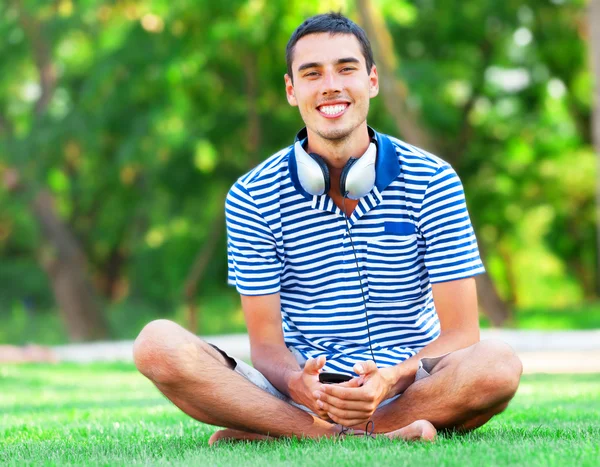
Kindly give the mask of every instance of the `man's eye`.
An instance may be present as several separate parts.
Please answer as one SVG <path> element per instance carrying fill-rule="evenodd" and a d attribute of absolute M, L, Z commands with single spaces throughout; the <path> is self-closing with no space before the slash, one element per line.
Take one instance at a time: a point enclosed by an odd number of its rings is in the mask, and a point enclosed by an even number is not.
<path fill-rule="evenodd" d="M 304 75 L 305 77 L 309 77 L 318 76 L 318 73 L 314 71 L 313 72 L 309 72 Z"/>
<path fill-rule="evenodd" d="M 344 72 L 348 71 L 352 71 L 356 69 L 353 67 L 345 67 L 340 71 Z"/>

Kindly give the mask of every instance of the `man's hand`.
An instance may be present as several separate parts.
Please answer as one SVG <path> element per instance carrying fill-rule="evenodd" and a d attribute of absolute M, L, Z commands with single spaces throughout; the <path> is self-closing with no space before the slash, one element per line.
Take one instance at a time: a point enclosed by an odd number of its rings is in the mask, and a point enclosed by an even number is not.
<path fill-rule="evenodd" d="M 392 371 L 388 368 L 378 369 L 374 361 L 367 361 L 354 365 L 354 371 L 360 376 L 345 383 L 321 386 L 317 394 L 318 399 L 317 406 L 320 411 L 324 411 L 332 421 L 348 427 L 366 424 L 382 401 L 394 395 L 392 391 L 397 382 Z"/>
<path fill-rule="evenodd" d="M 326 356 L 321 356 L 316 359 L 309 359 L 305 364 L 303 370 L 294 374 L 290 380 L 288 387 L 288 391 L 290 396 L 294 402 L 304 405 L 310 409 L 321 418 L 330 421 L 327 411 L 317 405 L 317 399 L 315 395 L 321 386 L 319 379 L 319 374 L 326 362 Z"/>

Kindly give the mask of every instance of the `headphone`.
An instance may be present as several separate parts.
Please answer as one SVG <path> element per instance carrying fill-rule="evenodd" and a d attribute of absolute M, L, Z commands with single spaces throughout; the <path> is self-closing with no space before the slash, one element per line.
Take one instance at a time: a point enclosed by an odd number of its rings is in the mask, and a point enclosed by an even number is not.
<path fill-rule="evenodd" d="M 354 200 L 358 200 L 370 192 L 374 186 L 376 173 L 375 166 L 377 151 L 376 139 L 373 137 L 366 152 L 359 158 L 350 158 L 343 168 L 340 177 L 340 192 L 343 196 Z M 328 166 L 322 157 L 314 153 L 307 153 L 303 146 L 307 139 L 296 141 L 294 148 L 297 165 L 297 172 L 299 183 L 306 192 L 312 195 L 322 195 L 330 191 L 330 176 Z"/>

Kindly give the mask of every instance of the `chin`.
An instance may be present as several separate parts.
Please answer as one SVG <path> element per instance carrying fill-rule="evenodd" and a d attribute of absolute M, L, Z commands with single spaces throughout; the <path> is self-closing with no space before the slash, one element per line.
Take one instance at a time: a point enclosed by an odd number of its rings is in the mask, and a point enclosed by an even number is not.
<path fill-rule="evenodd" d="M 341 128 L 337 129 L 320 130 L 316 132 L 324 139 L 335 141 L 342 140 L 348 137 L 352 132 L 355 128 Z"/>

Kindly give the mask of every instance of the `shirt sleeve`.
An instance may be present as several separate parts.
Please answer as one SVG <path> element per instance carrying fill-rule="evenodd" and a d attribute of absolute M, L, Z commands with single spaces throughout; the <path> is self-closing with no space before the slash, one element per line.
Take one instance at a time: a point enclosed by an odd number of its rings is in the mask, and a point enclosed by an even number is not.
<path fill-rule="evenodd" d="M 255 201 L 245 187 L 238 181 L 230 190 L 226 199 L 225 208 L 227 231 L 228 272 L 228 283 L 236 287 L 240 295 L 266 295 L 279 292 L 280 288 L 281 261 L 277 254 L 275 238 L 261 214 Z"/>
<path fill-rule="evenodd" d="M 462 184 L 456 172 L 448 165 L 443 165 L 436 172 L 431 179 L 425 192 L 420 212 L 418 218 L 418 227 L 425 240 L 425 264 L 428 270 L 431 283 L 437 283 L 469 277 L 485 272 L 479 253 L 476 239 L 467 209 Z"/>

